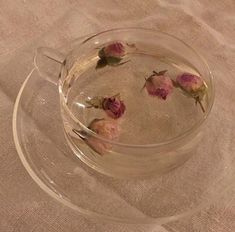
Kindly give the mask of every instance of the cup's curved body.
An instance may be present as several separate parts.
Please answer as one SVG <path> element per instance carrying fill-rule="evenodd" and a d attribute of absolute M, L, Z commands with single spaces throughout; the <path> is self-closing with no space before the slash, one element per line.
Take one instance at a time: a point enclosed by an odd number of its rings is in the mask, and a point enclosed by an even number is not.
<path fill-rule="evenodd" d="M 199 143 L 203 138 L 203 127 L 213 104 L 214 96 L 213 79 L 210 71 L 205 61 L 192 49 L 183 42 L 176 38 L 164 33 L 145 29 L 128 28 L 126 29 L 117 29 L 103 32 L 88 38 L 81 44 L 74 41 L 67 47 L 66 55 L 48 48 L 40 48 L 35 59 L 35 63 L 41 75 L 50 82 L 58 85 L 60 99 L 61 113 L 64 125 L 65 136 L 69 145 L 76 155 L 85 163 L 94 169 L 108 175 L 127 178 L 132 177 L 148 176 L 165 173 L 185 162 L 194 152 Z M 188 111 L 183 115 L 184 108 L 189 106 L 180 105 L 170 113 L 175 114 L 179 111 L 183 122 L 188 121 L 188 128 L 183 127 L 176 132 L 177 128 L 174 124 L 173 116 L 169 113 L 159 117 L 159 123 L 163 126 L 157 131 L 165 131 L 163 136 L 154 142 L 154 127 L 161 127 L 156 124 L 152 125 L 147 122 L 152 115 L 148 114 L 147 108 L 145 113 L 137 119 L 131 114 L 131 110 L 127 107 L 122 119 L 118 119 L 126 127 L 122 130 L 126 133 L 121 140 L 111 140 L 107 137 L 98 134 L 89 127 L 92 117 L 84 102 L 91 97 L 88 93 L 87 84 L 92 85 L 91 75 L 96 79 L 109 73 L 119 76 L 126 72 L 124 79 L 131 79 L 131 81 L 126 80 L 121 84 L 120 80 L 107 81 L 104 85 L 98 82 L 94 84 L 97 88 L 94 89 L 94 94 L 105 95 L 106 88 L 111 91 L 127 89 L 123 94 L 127 99 L 127 103 L 135 106 L 135 94 L 145 94 L 144 98 L 148 99 L 146 92 L 142 93 L 135 85 L 144 81 L 145 74 L 134 83 L 130 74 L 137 77 L 140 72 L 136 74 L 138 67 L 143 66 L 150 71 L 155 62 L 152 58 L 160 60 L 171 57 L 167 60 L 177 69 L 179 65 L 174 61 L 180 61 L 182 71 L 194 70 L 203 77 L 207 90 L 204 103 L 205 113 L 198 113 L 197 119 L 190 124 L 190 118 L 195 116 Z M 110 67 L 107 62 L 102 69 L 95 69 L 102 59 L 99 51 L 114 41 L 119 41 L 128 46 L 131 60 L 126 59 L 120 67 Z M 156 111 L 156 116 L 167 102 L 160 102 Z M 137 107 L 143 110 L 141 103 L 141 97 L 139 97 Z M 134 119 L 131 127 L 125 121 Z M 84 74 L 88 69 L 92 71 L 88 77 Z M 145 58 L 143 62 L 138 61 L 140 55 Z M 138 124 L 139 131 L 132 128 Z M 176 104 L 172 99 L 169 104 Z M 161 101 L 153 99 L 152 98 L 148 101 Z M 75 110 L 75 103 L 79 106 Z M 137 59 L 132 54 L 138 55 Z M 83 102 L 80 97 L 85 98 Z M 118 121 L 112 119 L 114 123 Z M 180 121 L 174 123 L 178 125 Z M 85 81 L 76 81 L 80 79 Z"/>

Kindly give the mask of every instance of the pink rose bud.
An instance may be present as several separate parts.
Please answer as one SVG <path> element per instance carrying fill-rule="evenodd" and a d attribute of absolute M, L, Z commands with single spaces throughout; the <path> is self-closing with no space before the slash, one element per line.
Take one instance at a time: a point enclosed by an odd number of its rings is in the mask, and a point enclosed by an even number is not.
<path fill-rule="evenodd" d="M 108 98 L 106 97 L 103 99 L 102 106 L 106 113 L 111 117 L 115 119 L 120 118 L 124 113 L 126 108 L 123 102 L 123 101 L 120 100 L 118 96 L 113 96 Z"/>
<path fill-rule="evenodd" d="M 177 76 L 176 80 L 176 84 L 178 84 L 181 88 L 187 92 L 195 92 L 201 89 L 202 88 L 204 88 L 204 82 L 201 77 L 188 73 L 184 73 L 181 75 Z"/>
<path fill-rule="evenodd" d="M 126 109 L 126 108 L 123 101 L 120 98 L 120 94 L 117 94 L 111 97 L 103 97 L 97 96 L 92 98 L 85 102 L 90 105 L 86 107 L 88 107 L 88 108 L 92 107 L 100 109 L 103 109 L 106 113 L 109 116 L 115 119 L 120 118 L 124 113 Z"/>
<path fill-rule="evenodd" d="M 203 107 L 202 101 L 206 92 L 207 88 L 206 84 L 203 79 L 199 76 L 194 75 L 189 73 L 184 73 L 178 76 L 177 76 L 175 84 L 176 87 L 180 87 L 188 96 L 194 98 L 196 105 L 198 102 L 203 112 L 205 112 L 204 105 Z"/>
<path fill-rule="evenodd" d="M 119 125 L 118 125 L 117 121 L 104 119 L 94 119 L 90 124 L 88 128 L 104 138 L 112 141 L 118 138 L 120 133 Z M 108 150 L 109 150 L 112 148 L 112 144 L 105 142 L 99 139 L 92 136 L 88 136 L 85 140 L 88 145 L 98 153 L 102 155 Z"/>
<path fill-rule="evenodd" d="M 144 87 L 145 87 L 149 95 L 156 96 L 161 99 L 166 100 L 167 96 L 171 94 L 173 90 L 173 84 L 171 79 L 167 76 L 165 74 L 166 71 L 165 70 L 158 73 L 154 71 L 152 75 L 147 79 Z"/>
<path fill-rule="evenodd" d="M 100 49 L 98 53 L 99 59 L 97 62 L 96 69 L 102 68 L 106 66 L 106 65 L 113 66 L 119 66 L 129 62 L 129 60 L 122 62 L 121 63 L 122 59 L 126 54 L 125 46 L 120 42 L 114 42 Z"/>
<path fill-rule="evenodd" d="M 105 57 L 122 58 L 125 54 L 125 49 L 124 45 L 120 42 L 117 42 L 113 43 L 103 48 L 104 55 Z"/>

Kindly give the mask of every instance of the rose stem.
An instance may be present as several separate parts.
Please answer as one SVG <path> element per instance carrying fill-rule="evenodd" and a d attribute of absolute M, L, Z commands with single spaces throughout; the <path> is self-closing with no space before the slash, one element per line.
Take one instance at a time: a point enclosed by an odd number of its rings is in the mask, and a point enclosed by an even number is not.
<path fill-rule="evenodd" d="M 203 112 L 204 113 L 205 113 L 205 109 L 200 100 L 196 101 L 198 102 Z"/>

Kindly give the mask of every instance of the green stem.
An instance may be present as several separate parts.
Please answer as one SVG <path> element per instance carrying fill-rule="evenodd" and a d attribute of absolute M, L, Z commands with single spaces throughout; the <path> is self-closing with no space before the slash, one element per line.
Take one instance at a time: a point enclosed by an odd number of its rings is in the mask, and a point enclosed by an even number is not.
<path fill-rule="evenodd" d="M 84 134 L 84 138 L 82 135 L 81 137 L 82 131 L 79 131 L 75 129 L 72 129 L 72 130 L 80 139 L 85 140 L 86 138 Z"/>
<path fill-rule="evenodd" d="M 131 61 L 129 60 L 127 60 L 127 61 L 115 64 L 108 64 L 111 66 L 115 67 L 123 65 Z"/>
<path fill-rule="evenodd" d="M 204 113 L 205 113 L 205 109 L 200 100 L 196 101 L 198 102 L 203 112 Z"/>
<path fill-rule="evenodd" d="M 146 82 L 141 89 L 140 92 L 142 92 L 146 85 Z M 145 80 L 147 80 L 146 77 Z"/>
<path fill-rule="evenodd" d="M 205 113 L 205 109 L 199 97 L 195 97 L 195 101 L 197 102 L 195 102 L 197 106 L 197 104 L 198 102 L 203 112 L 204 113 Z"/>

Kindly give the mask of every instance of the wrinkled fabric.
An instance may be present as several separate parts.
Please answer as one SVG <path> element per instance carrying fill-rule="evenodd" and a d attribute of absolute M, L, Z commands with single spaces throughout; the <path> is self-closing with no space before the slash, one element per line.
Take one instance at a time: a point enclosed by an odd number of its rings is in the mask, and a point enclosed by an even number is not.
<path fill-rule="evenodd" d="M 14 144 L 12 134 L 12 115 L 14 102 L 21 85 L 30 71 L 33 67 L 33 57 L 35 49 L 40 46 L 59 47 L 74 38 L 116 27 L 135 26 L 156 29 L 175 35 L 189 44 L 201 53 L 209 63 L 215 77 L 216 89 L 216 99 L 210 120 L 214 122 L 217 127 L 212 126 L 210 140 L 218 162 L 222 162 L 219 156 L 234 152 L 235 127 L 233 118 L 235 113 L 234 103 L 235 99 L 235 84 L 234 80 L 235 62 L 235 0 L 218 1 L 210 0 L 206 1 L 202 0 L 189 1 L 185 0 L 148 0 L 144 1 L 138 0 L 131 1 L 117 0 L 110 1 L 106 0 L 85 1 L 81 0 L 48 0 L 35 1 L 23 0 L 0 1 L 0 143 L 0 231 L 4 232 L 17 231 L 51 232 L 74 231 L 112 231 L 183 232 L 203 231 L 215 232 L 235 232 L 235 190 L 233 186 L 216 201 L 208 205 L 198 213 L 187 218 L 160 226 L 148 225 L 143 226 L 99 223 L 85 218 L 54 200 L 40 189 L 27 173 L 19 159 Z M 93 178 L 85 173 L 80 173 L 86 181 L 82 184 L 93 183 Z M 226 166 L 231 169 L 231 160 L 222 159 Z M 200 168 L 213 172 L 213 165 Z M 105 191 L 99 183 L 94 183 L 100 188 L 100 192 Z M 205 148 L 203 152 L 206 160 L 207 149 Z"/>

